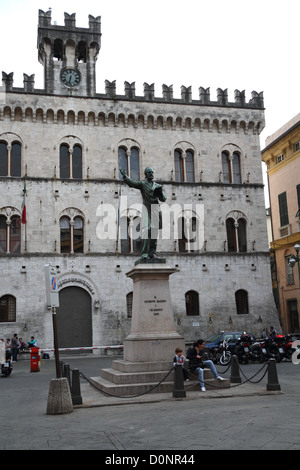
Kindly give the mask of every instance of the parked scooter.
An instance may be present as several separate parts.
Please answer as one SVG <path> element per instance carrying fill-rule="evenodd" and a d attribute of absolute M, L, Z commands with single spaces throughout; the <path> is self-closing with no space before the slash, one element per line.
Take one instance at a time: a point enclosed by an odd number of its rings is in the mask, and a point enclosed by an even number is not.
<path fill-rule="evenodd" d="M 246 364 L 249 362 L 250 356 L 250 352 L 251 336 L 247 334 L 242 334 L 239 340 L 237 341 L 236 346 L 236 352 L 237 358 L 240 363 L 243 362 Z"/>
<path fill-rule="evenodd" d="M 6 350 L 5 357 L 5 362 L 2 362 L 1 365 L 1 374 L 6 377 L 11 374 L 13 368 L 12 365 L 11 358 L 12 354 L 10 350 Z"/>
<path fill-rule="evenodd" d="M 268 354 L 266 345 L 266 341 L 265 340 L 261 340 L 263 341 L 260 341 L 260 345 L 261 351 L 263 357 L 263 361 L 261 362 L 267 361 L 268 359 Z"/>
<path fill-rule="evenodd" d="M 275 340 L 275 335 L 274 338 L 270 338 L 266 341 L 267 357 L 268 359 L 272 358 L 276 360 L 276 362 L 280 362 L 282 358 L 282 356 L 279 350 L 279 347 L 276 341 Z"/>
<path fill-rule="evenodd" d="M 265 360 L 267 352 L 265 348 L 265 343 L 260 341 L 256 341 L 249 345 L 250 351 L 250 360 L 255 362 L 258 361 L 259 363 L 263 363 Z"/>

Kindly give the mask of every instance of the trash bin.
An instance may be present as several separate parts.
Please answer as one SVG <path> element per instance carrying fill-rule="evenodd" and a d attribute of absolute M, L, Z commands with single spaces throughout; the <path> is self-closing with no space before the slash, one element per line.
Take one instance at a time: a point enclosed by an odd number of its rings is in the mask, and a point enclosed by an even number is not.
<path fill-rule="evenodd" d="M 39 372 L 40 370 L 40 361 L 39 348 L 37 347 L 32 347 L 31 350 L 31 372 Z"/>

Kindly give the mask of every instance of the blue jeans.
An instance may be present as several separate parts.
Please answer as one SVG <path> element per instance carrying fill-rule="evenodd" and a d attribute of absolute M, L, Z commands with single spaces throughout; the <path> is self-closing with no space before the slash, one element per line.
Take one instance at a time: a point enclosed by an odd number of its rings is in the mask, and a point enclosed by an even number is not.
<path fill-rule="evenodd" d="M 18 349 L 12 349 L 12 359 L 13 361 L 17 361 L 17 359 Z"/>
<path fill-rule="evenodd" d="M 214 376 L 214 378 L 217 378 L 219 374 L 218 374 L 216 369 L 215 366 L 211 360 L 206 360 L 208 361 L 203 361 L 203 363 L 207 369 L 208 367 L 212 372 Z M 204 386 L 203 379 L 203 369 L 201 368 L 197 368 L 200 384 L 201 387 Z"/>

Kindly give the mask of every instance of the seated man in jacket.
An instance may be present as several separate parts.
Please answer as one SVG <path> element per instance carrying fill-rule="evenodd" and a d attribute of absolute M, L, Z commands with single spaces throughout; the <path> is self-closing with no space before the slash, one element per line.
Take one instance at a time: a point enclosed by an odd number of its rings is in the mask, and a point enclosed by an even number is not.
<path fill-rule="evenodd" d="M 187 355 L 188 360 L 189 358 L 190 370 L 193 371 L 197 371 L 199 379 L 201 391 L 205 392 L 206 390 L 203 380 L 203 368 L 209 368 L 212 372 L 215 378 L 221 381 L 224 380 L 221 376 L 219 376 L 213 363 L 211 360 L 203 360 L 202 355 L 203 355 L 203 351 L 205 344 L 204 340 L 199 339 L 190 350 Z"/>

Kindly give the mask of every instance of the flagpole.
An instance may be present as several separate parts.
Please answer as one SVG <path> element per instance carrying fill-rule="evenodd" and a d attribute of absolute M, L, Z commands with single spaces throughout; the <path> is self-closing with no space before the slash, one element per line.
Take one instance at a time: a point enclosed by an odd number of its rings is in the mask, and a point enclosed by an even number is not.
<path fill-rule="evenodd" d="M 24 176 L 24 180 L 23 197 L 21 211 L 21 223 L 25 225 L 24 230 L 25 241 L 24 246 L 24 252 L 27 252 L 27 225 L 26 206 L 26 192 L 27 194 L 26 185 L 26 176 Z"/>
<path fill-rule="evenodd" d="M 120 183 L 119 190 L 119 195 L 118 193 L 119 198 L 118 205 L 117 222 L 117 226 L 116 241 L 116 252 L 120 251 L 119 250 L 119 239 L 120 221 L 120 212 L 121 194 L 121 185 Z"/>
<path fill-rule="evenodd" d="M 26 213 L 25 230 L 25 252 L 27 252 L 27 206 L 26 208 Z M 24 178 L 24 196 L 26 202 L 26 192 L 27 194 L 26 185 L 26 175 Z"/>

